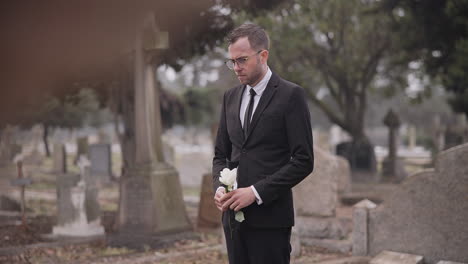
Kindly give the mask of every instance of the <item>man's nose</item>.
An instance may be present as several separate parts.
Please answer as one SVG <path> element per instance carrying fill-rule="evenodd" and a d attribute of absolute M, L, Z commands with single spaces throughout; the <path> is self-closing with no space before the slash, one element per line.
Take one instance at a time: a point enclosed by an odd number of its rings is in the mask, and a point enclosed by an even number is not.
<path fill-rule="evenodd" d="M 235 72 L 239 72 L 242 68 L 243 67 L 239 66 L 239 63 L 235 62 L 233 66 L 233 68 Z"/>

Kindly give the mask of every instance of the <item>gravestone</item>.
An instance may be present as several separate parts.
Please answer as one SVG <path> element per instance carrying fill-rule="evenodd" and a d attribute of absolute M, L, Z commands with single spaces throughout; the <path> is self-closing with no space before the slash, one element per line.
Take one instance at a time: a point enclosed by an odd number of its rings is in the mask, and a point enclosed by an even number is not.
<path fill-rule="evenodd" d="M 338 176 L 337 172 L 338 168 L 338 161 L 334 156 L 321 149 L 314 147 L 314 171 L 299 184 L 293 188 L 294 200 L 294 205 L 298 216 L 310 216 L 327 217 L 335 215 L 335 210 L 339 203 L 338 196 Z"/>
<path fill-rule="evenodd" d="M 120 237 L 116 237 L 114 244 L 124 245 L 130 242 L 127 235 L 133 235 L 133 239 L 144 240 L 152 236 L 160 234 L 176 233 L 192 229 L 185 207 L 178 173 L 174 168 L 164 161 L 161 136 L 162 132 L 159 99 L 159 91 L 155 77 L 155 63 L 149 63 L 150 58 L 155 58 L 155 54 L 168 47 L 169 38 L 167 32 L 160 32 L 156 24 L 154 14 L 150 13 L 145 17 L 144 24 L 138 34 L 135 42 L 134 57 L 134 80 L 135 94 L 134 98 L 135 112 L 135 163 L 130 165 L 125 174 L 121 178 L 121 194 L 119 216 L 118 220 Z M 138 234 L 142 234 L 148 237 L 134 236 Z"/>
<path fill-rule="evenodd" d="M 89 149 L 88 137 L 86 136 L 84 137 L 80 137 L 76 139 L 76 145 L 77 147 L 76 154 L 74 162 L 74 164 L 77 164 L 79 159 L 81 155 L 88 155 Z"/>
<path fill-rule="evenodd" d="M 214 192 L 212 186 L 212 174 L 208 173 L 203 175 L 201 187 L 200 200 L 198 213 L 198 217 L 197 226 L 200 228 L 216 228 L 220 226 L 221 222 L 221 212 L 216 206 L 214 202 Z"/>
<path fill-rule="evenodd" d="M 368 242 L 369 210 L 376 208 L 376 204 L 375 204 L 369 200 L 365 199 L 353 206 L 353 223 L 352 244 L 353 242 L 352 248 L 352 252 L 354 256 L 367 256 L 369 252 Z"/>
<path fill-rule="evenodd" d="M 424 256 L 426 263 L 431 264 L 441 260 L 446 260 L 458 262 L 468 262 L 468 253 L 467 249 L 468 241 L 468 165 L 468 144 L 464 144 L 442 152 L 436 157 L 435 169 L 419 172 L 408 178 L 395 190 L 392 196 L 387 199 L 379 207 L 369 211 L 368 242 L 370 255 L 375 255 L 384 250 L 409 253 Z"/>
<path fill-rule="evenodd" d="M 13 153 L 12 152 L 12 148 L 14 133 L 14 129 L 13 127 L 8 125 L 4 129 L 0 131 L 1 132 L 0 137 L 0 166 L 7 166 L 11 163 L 12 157 L 14 157 Z"/>
<path fill-rule="evenodd" d="M 336 154 L 343 157 L 348 160 L 350 166 L 352 171 L 352 182 L 377 182 L 376 171 L 377 165 L 376 158 L 373 146 L 368 140 L 361 140 L 359 141 L 352 141 L 339 143 L 336 147 Z"/>
<path fill-rule="evenodd" d="M 22 153 L 22 146 L 18 144 L 12 144 L 11 147 L 11 151 L 10 160 L 13 160 L 17 155 Z"/>
<path fill-rule="evenodd" d="M 9 197 L 4 195 L 0 195 L 0 211 L 17 211 L 17 212 L 21 211 L 21 204 L 17 201 Z"/>
<path fill-rule="evenodd" d="M 104 183 L 109 182 L 112 177 L 112 167 L 111 148 L 111 144 L 93 144 L 88 147 L 89 153 L 88 155 L 91 163 L 90 170 L 90 174 L 98 179 L 100 183 Z"/>
<path fill-rule="evenodd" d="M 350 170 L 346 160 L 328 153 L 318 147 L 314 147 L 314 172 L 293 188 L 294 203 L 296 215 L 296 227 L 302 243 L 313 245 L 321 239 L 330 239 L 337 240 L 346 239 L 350 232 L 351 224 L 349 220 L 336 217 L 336 210 L 339 204 L 339 184 L 342 173 L 347 177 L 349 183 Z M 346 250 L 349 250 L 351 242 Z"/>
<path fill-rule="evenodd" d="M 466 119 L 466 115 L 464 114 L 457 114 L 454 121 L 450 124 L 447 127 L 445 133 L 445 148 L 448 148 L 456 146 L 468 142 L 468 125 Z"/>
<path fill-rule="evenodd" d="M 183 150 L 175 152 L 175 167 L 178 170 L 183 186 L 194 187 L 199 187 L 202 180 L 202 175 L 210 171 L 209 170 L 212 159 L 211 154 L 200 151 L 190 151 Z"/>
<path fill-rule="evenodd" d="M 43 162 L 44 161 L 44 157 L 40 151 L 39 146 L 41 144 L 43 135 L 43 130 L 42 125 L 34 125 L 31 130 L 31 137 L 29 138 L 29 142 L 25 148 L 23 154 L 23 163 L 26 165 L 31 165 L 40 166 Z"/>
<path fill-rule="evenodd" d="M 101 224 L 100 215 L 100 208 L 97 200 L 98 196 L 98 192 L 97 185 L 94 178 L 89 173 L 90 162 L 82 155 L 77 165 L 80 167 L 80 174 L 65 174 L 57 176 L 57 199 L 58 207 L 57 225 L 53 227 L 52 235 L 63 236 L 84 237 L 89 236 L 104 235 L 104 229 Z"/>
<path fill-rule="evenodd" d="M 22 225 L 25 229 L 27 224 L 26 221 L 26 207 L 25 190 L 26 186 L 28 186 L 32 184 L 32 180 L 33 179 L 24 177 L 23 171 L 22 156 L 18 154 L 18 158 L 15 158 L 15 162 L 17 165 L 17 170 L 18 174 L 17 178 L 12 180 L 11 183 L 12 186 L 18 186 L 20 189 L 21 209 L 22 219 Z"/>
<path fill-rule="evenodd" d="M 56 143 L 54 144 L 53 153 L 53 169 L 55 173 L 60 173 L 58 174 L 66 173 L 67 171 L 67 158 L 65 145 L 60 143 Z"/>
<path fill-rule="evenodd" d="M 337 161 L 337 171 L 336 171 L 338 178 L 338 191 L 339 197 L 351 191 L 351 169 L 348 161 L 345 159 L 339 156 L 335 156 L 335 157 Z"/>
<path fill-rule="evenodd" d="M 400 182 L 408 176 L 404 168 L 403 160 L 397 158 L 398 144 L 398 130 L 400 126 L 400 120 L 396 113 L 390 109 L 385 117 L 383 121 L 385 125 L 389 128 L 388 149 L 388 156 L 384 160 L 382 166 L 383 166 L 382 171 L 383 180 L 389 182 Z"/>

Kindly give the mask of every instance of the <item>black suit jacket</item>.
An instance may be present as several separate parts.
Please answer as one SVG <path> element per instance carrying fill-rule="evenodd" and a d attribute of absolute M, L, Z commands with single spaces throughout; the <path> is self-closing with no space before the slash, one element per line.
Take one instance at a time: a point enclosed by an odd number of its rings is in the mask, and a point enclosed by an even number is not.
<path fill-rule="evenodd" d="M 220 171 L 227 167 L 231 168 L 238 167 L 237 181 L 239 188 L 254 185 L 264 203 L 259 205 L 255 202 L 242 210 L 245 216 L 245 223 L 252 227 L 274 228 L 281 227 L 290 227 L 294 225 L 294 214 L 292 192 L 291 188 L 301 181 L 312 172 L 314 163 L 313 152 L 313 144 L 310 115 L 306 102 L 304 89 L 295 84 L 287 81 L 273 73 L 252 117 L 249 133 L 245 139 L 239 115 L 242 95 L 246 86 L 242 85 L 232 88 L 225 93 L 215 146 L 215 155 L 213 161 L 213 186 L 215 191 L 220 185 L 219 181 Z"/>

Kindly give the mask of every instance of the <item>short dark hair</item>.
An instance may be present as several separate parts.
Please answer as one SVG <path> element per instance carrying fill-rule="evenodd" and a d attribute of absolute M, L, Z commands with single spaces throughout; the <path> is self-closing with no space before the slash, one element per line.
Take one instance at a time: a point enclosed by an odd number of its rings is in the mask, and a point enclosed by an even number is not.
<path fill-rule="evenodd" d="M 250 23 L 245 23 L 230 32 L 227 38 L 229 45 L 233 44 L 240 38 L 247 37 L 252 48 L 256 50 L 269 50 L 269 39 L 268 35 L 264 29 L 257 25 Z"/>

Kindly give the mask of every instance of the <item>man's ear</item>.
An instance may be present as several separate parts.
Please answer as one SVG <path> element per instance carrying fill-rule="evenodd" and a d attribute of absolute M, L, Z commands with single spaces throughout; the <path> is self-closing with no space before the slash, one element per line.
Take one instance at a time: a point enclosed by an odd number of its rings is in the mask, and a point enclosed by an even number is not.
<path fill-rule="evenodd" d="M 266 63 L 268 59 L 269 55 L 269 51 L 267 50 L 263 50 L 260 54 L 262 62 L 262 63 Z"/>

